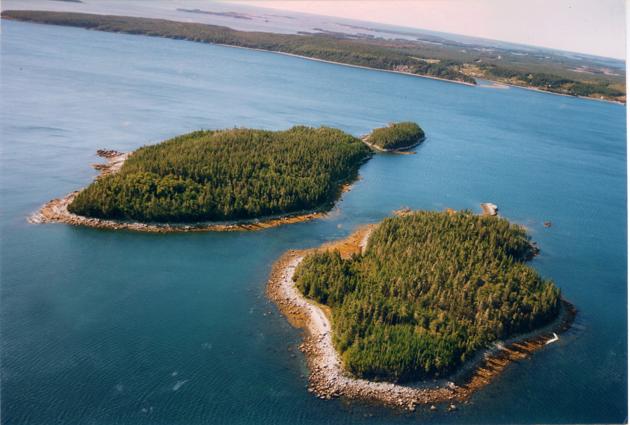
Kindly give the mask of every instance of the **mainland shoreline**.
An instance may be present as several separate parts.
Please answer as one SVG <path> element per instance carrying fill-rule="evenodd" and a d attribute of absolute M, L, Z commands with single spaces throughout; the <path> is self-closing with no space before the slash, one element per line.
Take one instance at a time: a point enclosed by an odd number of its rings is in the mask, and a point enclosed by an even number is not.
<path fill-rule="evenodd" d="M 506 86 L 504 87 L 494 87 L 496 88 L 514 88 L 527 90 L 544 94 L 548 94 L 572 98 L 579 99 L 589 100 L 625 106 L 626 102 L 615 100 L 610 99 L 593 97 L 578 95 L 571 95 L 571 94 L 555 92 L 538 88 L 537 87 L 520 85 L 510 83 L 496 80 L 484 80 L 486 81 L 490 81 L 499 86 Z M 483 86 L 477 85 L 477 87 L 486 88 L 494 88 L 487 86 Z"/>
<path fill-rule="evenodd" d="M 343 258 L 363 252 L 367 244 L 371 232 L 376 225 L 367 225 L 359 228 L 345 239 L 325 244 L 320 247 L 306 250 L 291 250 L 282 255 L 273 266 L 266 293 L 293 326 L 304 329 L 303 343 L 299 347 L 305 355 L 310 372 L 308 391 L 322 399 L 341 398 L 374 402 L 390 407 L 414 411 L 418 405 L 430 405 L 430 410 L 437 410 L 435 404 L 448 403 L 448 410 L 456 410 L 456 403 L 465 403 L 474 392 L 488 384 L 512 362 L 524 359 L 557 339 L 556 333 L 562 333 L 570 328 L 577 312 L 574 306 L 563 299 L 561 312 L 557 319 L 540 330 L 532 333 L 494 344 L 494 348 L 485 351 L 455 372 L 452 378 L 458 383 L 444 379 L 433 381 L 425 381 L 415 386 L 373 381 L 352 377 L 344 370 L 342 361 L 333 343 L 331 319 L 326 308 L 311 300 L 306 299 L 294 285 L 293 276 L 295 270 L 304 257 L 312 251 L 338 249 Z"/>
<path fill-rule="evenodd" d="M 96 29 L 78 26 L 77 28 L 82 28 L 86 30 L 92 30 L 102 32 L 130 34 L 131 35 L 141 35 L 149 37 L 155 37 L 213 45 L 225 47 L 242 49 L 283 55 L 303 59 L 331 64 L 363 69 L 386 72 L 410 76 L 430 79 L 469 86 L 476 86 L 476 83 L 471 83 L 463 81 L 438 77 L 429 75 L 419 74 L 398 70 L 377 68 L 361 65 L 351 64 L 312 57 L 276 50 L 258 48 L 227 44 L 223 43 L 214 43 L 185 38 L 170 37 L 157 34 L 138 34 L 131 32 Z M 21 19 L 10 16 L 2 16 L 2 19 L 10 20 L 20 22 L 27 22 L 46 25 L 71 26 L 60 24 Z M 95 15 L 110 16 L 114 16 L 124 18 L 129 18 L 129 16 L 119 15 L 108 15 L 95 13 Z M 187 23 L 182 21 L 177 21 L 164 19 L 172 22 L 181 23 Z M 145 19 L 157 19 L 155 18 L 142 18 Z"/>
<path fill-rule="evenodd" d="M 409 72 L 391 69 L 385 69 L 353 64 L 334 61 L 312 57 L 280 51 L 232 45 L 217 43 L 205 43 L 208 44 L 213 44 L 224 47 L 237 48 L 283 55 L 313 61 L 331 64 L 368 70 L 385 72 L 403 75 L 430 79 L 445 82 L 459 84 L 467 86 L 476 87 L 477 83 L 471 83 L 459 80 L 449 79 L 422 74 L 417 74 Z"/>
<path fill-rule="evenodd" d="M 483 87 L 476 83 L 471 83 L 458 80 L 454 80 L 427 75 L 419 74 L 403 71 L 376 68 L 333 61 L 279 51 L 278 51 L 217 43 L 218 46 L 238 48 L 278 54 L 325 63 L 363 69 L 393 73 L 415 77 L 426 78 L 439 81 L 464 85 L 474 87 Z M 473 77 L 477 81 L 478 79 L 492 82 L 498 86 L 506 86 L 500 88 L 519 88 L 540 93 L 556 95 L 572 98 L 591 100 L 608 103 L 617 104 L 625 106 L 627 102 L 603 98 L 593 97 L 556 92 L 548 90 L 541 89 L 533 86 L 519 85 L 498 80 L 491 80 L 486 77 L 481 78 Z"/>
<path fill-rule="evenodd" d="M 624 105 L 626 105 L 626 101 L 614 100 L 610 99 L 563 93 L 546 90 L 531 86 L 519 85 L 498 80 L 493 80 L 486 76 L 482 77 L 470 76 L 475 79 L 475 83 L 452 79 L 443 78 L 424 74 L 417 74 L 401 70 L 376 68 L 367 66 L 333 61 L 276 50 L 257 48 L 221 43 L 216 43 L 203 41 L 182 37 L 171 37 L 159 34 L 151 34 L 137 33 L 130 31 L 119 31 L 103 29 L 95 29 L 83 26 L 75 26 L 79 28 L 104 32 L 129 34 L 132 35 L 142 35 L 150 37 L 156 37 L 195 42 L 233 48 L 237 48 L 278 54 L 314 61 L 369 70 L 379 71 L 424 78 L 470 86 L 478 86 L 477 81 L 478 79 L 492 82 L 496 84 L 510 87 L 521 88 L 527 90 L 563 96 L 610 103 Z M 47 25 L 67 26 L 74 27 L 70 25 L 56 23 L 42 22 L 35 20 L 25 19 L 3 14 L 1 19 Z M 132 17 L 121 15 L 108 15 L 96 13 L 92 15 L 112 16 L 123 18 L 155 19 L 157 18 L 150 18 Z M 187 22 L 164 19 L 167 21 L 184 24 Z"/>

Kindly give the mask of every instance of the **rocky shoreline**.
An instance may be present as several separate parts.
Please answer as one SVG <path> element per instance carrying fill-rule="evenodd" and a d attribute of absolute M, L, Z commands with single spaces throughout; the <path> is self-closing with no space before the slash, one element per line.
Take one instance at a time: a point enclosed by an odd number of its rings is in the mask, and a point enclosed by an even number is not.
<path fill-rule="evenodd" d="M 413 154 L 417 153 L 410 150 L 419 145 L 426 140 L 426 136 L 419 139 L 414 143 L 410 145 L 398 148 L 392 149 L 385 149 L 375 145 L 369 142 L 369 134 L 360 138 L 367 146 L 376 151 L 384 153 L 407 154 Z"/>
<path fill-rule="evenodd" d="M 413 411 L 420 405 L 427 406 L 431 410 L 437 410 L 436 404 L 447 403 L 447 410 L 457 410 L 457 403 L 465 403 L 474 392 L 488 384 L 512 362 L 527 358 L 534 352 L 557 340 L 557 334 L 569 329 L 576 315 L 575 307 L 562 299 L 562 312 L 559 318 L 544 331 L 531 336 L 495 344 L 494 348 L 483 353 L 473 366 L 472 371 L 459 379 L 423 382 L 421 386 L 409 386 L 354 378 L 344 371 L 342 360 L 333 345 L 331 322 L 325 308 L 306 298 L 296 288 L 292 279 L 295 270 L 300 262 L 311 250 L 287 251 L 274 265 L 267 287 L 267 294 L 294 327 L 305 329 L 304 342 L 298 347 L 305 354 L 310 371 L 308 391 L 323 399 L 328 399 L 340 397 L 352 400 L 360 400 L 378 403 L 391 407 Z M 366 226 L 359 229 L 347 238 L 315 249 L 339 249 L 343 258 L 360 252 L 365 248 L 370 233 L 374 226 Z"/>
<path fill-rule="evenodd" d="M 326 212 L 317 211 L 282 215 L 258 219 L 228 222 L 177 224 L 147 223 L 92 218 L 70 213 L 68 207 L 81 190 L 72 192 L 61 198 L 52 199 L 44 205 L 27 219 L 29 223 L 37 224 L 48 223 L 63 223 L 78 226 L 84 226 L 101 229 L 116 230 L 125 230 L 155 233 L 193 232 L 218 231 L 250 231 L 266 229 L 283 225 L 303 222 L 326 216 Z M 96 179 L 118 172 L 131 153 L 124 153 L 113 150 L 98 149 L 97 156 L 106 159 L 106 163 L 91 164 L 99 173 Z M 349 190 L 351 184 L 347 184 L 342 187 L 341 192 Z"/>
<path fill-rule="evenodd" d="M 496 216 L 499 210 L 498 206 L 492 203 L 481 203 L 480 205 L 482 209 L 482 215 L 487 216 Z"/>

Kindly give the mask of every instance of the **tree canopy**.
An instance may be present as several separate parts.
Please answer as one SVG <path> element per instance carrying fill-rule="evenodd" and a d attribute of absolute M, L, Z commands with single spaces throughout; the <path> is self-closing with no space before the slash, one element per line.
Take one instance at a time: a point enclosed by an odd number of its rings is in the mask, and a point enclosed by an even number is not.
<path fill-rule="evenodd" d="M 70 212 L 89 217 L 113 219 L 128 219 L 149 222 L 190 222 L 254 218 L 317 209 L 331 204 L 339 194 L 341 185 L 355 178 L 360 166 L 370 155 L 369 149 L 358 139 L 337 129 L 324 127 L 316 128 L 297 126 L 285 131 L 271 131 L 240 128 L 216 131 L 198 131 L 171 139 L 156 145 L 142 147 L 130 155 L 118 173 L 98 179 L 78 194 L 69 207 Z"/>
<path fill-rule="evenodd" d="M 560 291 L 551 281 L 543 279 L 534 269 L 524 264 L 535 252 L 524 229 L 501 218 L 477 216 L 468 211 L 454 213 L 423 211 L 385 219 L 371 234 L 365 252 L 348 259 L 342 258 L 338 251 L 319 251 L 309 254 L 299 265 L 294 276 L 297 287 L 308 297 L 331 308 L 335 344 L 348 371 L 359 377 L 395 381 L 404 381 L 446 375 L 476 352 L 494 341 L 532 330 L 547 323 L 557 316 L 560 306 Z"/>
<path fill-rule="evenodd" d="M 389 126 L 376 129 L 368 136 L 368 142 L 373 145 L 385 150 L 392 150 L 408 148 L 417 144 L 426 136 L 424 132 L 419 125 L 413 122 L 399 122 L 390 124 Z"/>

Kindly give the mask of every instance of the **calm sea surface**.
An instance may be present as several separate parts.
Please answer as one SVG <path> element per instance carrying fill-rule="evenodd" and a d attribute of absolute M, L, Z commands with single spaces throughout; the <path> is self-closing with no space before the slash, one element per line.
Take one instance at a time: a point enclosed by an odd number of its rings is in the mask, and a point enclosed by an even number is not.
<path fill-rule="evenodd" d="M 475 88 L 424 79 L 308 61 L 281 55 L 162 39 L 2 21 L 1 83 L 2 103 L 1 274 L 2 424 L 348 424 L 545 422 L 550 423 L 622 422 L 627 416 L 626 185 L 625 107 L 516 89 Z M 545 276 L 553 279 L 580 311 L 573 329 L 530 359 L 514 365 L 455 413 L 420 411 L 407 414 L 362 404 L 318 400 L 306 391 L 307 371 L 303 355 L 295 348 L 301 338 L 265 297 L 264 289 L 272 263 L 285 249 L 309 247 L 345 236 L 360 224 L 378 221 L 400 206 L 439 210 L 447 207 L 477 209 L 480 202 L 498 203 L 504 216 L 527 226 L 543 251 L 532 264 Z M 297 124 L 336 126 L 358 136 L 394 120 L 418 120 L 429 135 L 416 156 L 377 155 L 361 169 L 361 179 L 325 219 L 258 232 L 154 235 L 26 223 L 26 217 L 44 202 L 90 183 L 95 173 L 89 166 L 98 147 L 126 151 L 195 129 L 241 126 L 281 129 Z"/>

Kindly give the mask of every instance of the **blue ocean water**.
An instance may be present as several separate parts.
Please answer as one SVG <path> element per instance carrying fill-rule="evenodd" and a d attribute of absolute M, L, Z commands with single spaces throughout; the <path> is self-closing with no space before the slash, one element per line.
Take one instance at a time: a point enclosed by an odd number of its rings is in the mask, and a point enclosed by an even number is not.
<path fill-rule="evenodd" d="M 308 61 L 275 54 L 155 38 L 3 21 L 1 47 L 2 140 L 1 177 L 1 276 L 2 424 L 289 424 L 498 423 L 615 423 L 627 418 L 626 146 L 624 106 L 515 89 L 475 88 L 419 78 Z M 513 366 L 456 411 L 403 413 L 358 403 L 319 400 L 308 393 L 304 357 L 296 348 L 301 338 L 264 296 L 265 284 L 273 261 L 287 249 L 313 246 L 348 235 L 358 225 L 380 220 L 401 206 L 440 210 L 446 207 L 476 209 L 485 201 L 497 203 L 503 215 L 527 226 L 542 252 L 532 263 L 545 276 L 553 279 L 579 311 L 575 326 L 556 343 Z M 44 202 L 88 184 L 96 173 L 89 166 L 98 147 L 126 151 L 195 129 L 241 126 L 281 129 L 297 124 L 337 126 L 358 136 L 394 120 L 415 120 L 429 136 L 416 155 L 377 155 L 360 169 L 361 178 L 325 219 L 257 232 L 154 235 L 26 223 L 26 217 Z"/>

